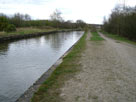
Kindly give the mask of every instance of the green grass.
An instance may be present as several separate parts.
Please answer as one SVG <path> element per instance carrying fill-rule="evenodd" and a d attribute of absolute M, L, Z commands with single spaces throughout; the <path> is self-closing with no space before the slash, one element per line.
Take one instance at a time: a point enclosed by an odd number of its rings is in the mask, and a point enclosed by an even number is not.
<path fill-rule="evenodd" d="M 44 28 L 46 29 L 40 28 L 28 27 L 26 28 L 17 28 L 17 31 L 13 32 L 8 32 L 10 33 L 4 32 L 0 32 L 0 37 L 3 37 L 15 35 L 19 35 L 30 34 L 34 33 L 45 32 L 57 30 L 54 28 L 46 28 L 48 29 Z"/>
<path fill-rule="evenodd" d="M 56 29 L 58 28 L 46 27 L 26 27 L 24 28 L 16 28 L 18 29 L 14 32 L 0 32 L 0 37 L 4 37 L 16 35 L 20 35 L 31 34 L 42 32 L 56 31 L 60 30 L 61 31 L 68 31 L 73 29 L 58 29 L 60 28 Z M 77 30 L 79 29 L 75 29 L 73 30 Z"/>
<path fill-rule="evenodd" d="M 92 33 L 91 41 L 100 41 L 105 40 L 97 33 L 99 32 L 92 32 L 91 35 Z"/>
<path fill-rule="evenodd" d="M 56 68 L 48 79 L 42 84 L 37 92 L 36 92 L 31 100 L 33 102 L 60 102 L 62 100 L 59 95 L 60 93 L 59 87 L 60 88 L 63 84 L 64 86 L 64 82 L 69 79 L 73 77 L 74 77 L 75 73 L 76 73 L 81 70 L 80 69 L 81 65 L 77 63 L 79 62 L 78 61 L 81 57 L 80 55 L 83 50 L 84 50 L 85 44 L 85 40 L 87 32 L 86 32 L 79 41 L 72 49 L 69 54 L 65 57 L 64 58 L 62 63 Z"/>
<path fill-rule="evenodd" d="M 102 33 L 106 35 L 106 36 L 115 40 L 126 42 L 132 44 L 136 45 L 136 42 L 130 40 L 124 37 L 120 36 L 116 34 L 110 34 L 106 32 L 102 31 Z"/>

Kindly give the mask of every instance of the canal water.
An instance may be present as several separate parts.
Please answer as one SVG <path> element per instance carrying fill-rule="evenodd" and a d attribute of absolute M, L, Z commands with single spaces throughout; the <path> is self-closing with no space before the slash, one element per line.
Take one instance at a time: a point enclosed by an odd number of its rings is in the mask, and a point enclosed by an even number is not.
<path fill-rule="evenodd" d="M 20 40 L 12 42 L 4 43 L 0 43 L 0 102 L 15 102 L 15 100 L 29 88 L 41 75 L 45 72 L 62 56 L 73 44 L 79 40 L 79 39 L 83 34 L 83 32 L 81 31 L 75 31 L 71 32 L 67 32 L 59 33 L 49 34 L 42 36 L 39 37 L 22 40 Z"/>

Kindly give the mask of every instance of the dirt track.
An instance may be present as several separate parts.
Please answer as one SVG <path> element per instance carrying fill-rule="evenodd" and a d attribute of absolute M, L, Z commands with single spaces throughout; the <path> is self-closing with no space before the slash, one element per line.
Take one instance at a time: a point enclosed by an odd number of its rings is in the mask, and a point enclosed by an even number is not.
<path fill-rule="evenodd" d="M 66 102 L 136 102 L 136 46 L 124 43 L 117 41 L 115 41 L 106 37 L 101 34 L 101 36 L 106 40 L 98 42 L 90 41 L 90 33 L 88 33 L 87 39 L 87 43 L 85 51 L 82 53 L 82 57 L 79 63 L 81 63 L 82 64 L 81 71 L 75 75 L 75 77 L 65 82 L 65 86 L 61 88 L 61 92 L 60 97 L 64 99 L 65 101 Z"/>

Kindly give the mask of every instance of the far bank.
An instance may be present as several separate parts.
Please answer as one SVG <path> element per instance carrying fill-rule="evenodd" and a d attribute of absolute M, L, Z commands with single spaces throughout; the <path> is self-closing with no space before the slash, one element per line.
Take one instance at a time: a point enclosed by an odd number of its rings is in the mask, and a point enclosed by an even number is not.
<path fill-rule="evenodd" d="M 10 41 L 14 40 L 25 39 L 35 37 L 44 35 L 54 33 L 62 32 L 77 31 L 81 31 L 81 29 L 46 29 L 32 28 L 19 28 L 18 31 L 14 32 L 7 33 L 3 32 L 0 32 L 0 42 Z"/>

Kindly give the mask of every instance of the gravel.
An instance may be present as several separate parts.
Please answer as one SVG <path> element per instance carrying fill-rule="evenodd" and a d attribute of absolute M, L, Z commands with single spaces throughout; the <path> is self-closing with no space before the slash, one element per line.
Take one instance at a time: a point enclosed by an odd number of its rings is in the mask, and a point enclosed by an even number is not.
<path fill-rule="evenodd" d="M 76 74 L 73 78 L 65 82 L 65 85 L 61 88 L 61 92 L 60 97 L 64 99 L 64 102 L 136 102 L 136 46 L 118 41 L 118 42 L 109 38 L 105 37 L 103 34 L 99 34 L 106 40 L 102 41 L 90 41 L 91 34 L 89 33 L 88 33 L 86 41 L 86 48 L 82 54 L 82 56 L 79 63 L 81 63 L 82 67 L 80 68 L 81 70 L 80 72 Z"/>

